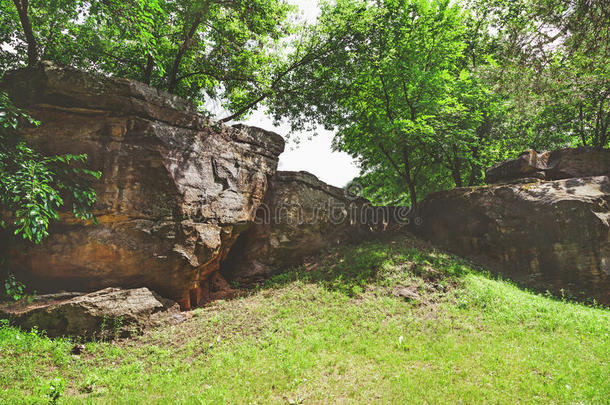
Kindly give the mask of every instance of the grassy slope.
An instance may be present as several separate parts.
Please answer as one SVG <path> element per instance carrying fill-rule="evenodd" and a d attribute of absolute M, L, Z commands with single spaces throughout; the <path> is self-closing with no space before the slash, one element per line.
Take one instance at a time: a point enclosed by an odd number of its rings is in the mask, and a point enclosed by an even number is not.
<path fill-rule="evenodd" d="M 406 236 L 395 240 L 371 242 L 358 246 L 335 249 L 289 274 L 280 276 L 249 296 L 195 310 L 191 319 L 177 326 L 156 329 L 139 338 L 112 343 L 88 343 L 86 355 L 70 356 L 71 341 L 50 340 L 35 333 L 25 333 L 9 327 L 0 328 L 0 403 L 45 403 L 51 382 L 58 377 L 65 385 L 59 403 L 247 403 L 409 402 L 416 403 L 474 402 L 499 403 L 606 403 L 610 397 L 610 311 L 559 301 L 533 294 L 469 268 L 466 263 L 433 250 Z M 417 302 L 408 302 L 391 295 L 397 286 L 409 286 L 422 296 Z"/>

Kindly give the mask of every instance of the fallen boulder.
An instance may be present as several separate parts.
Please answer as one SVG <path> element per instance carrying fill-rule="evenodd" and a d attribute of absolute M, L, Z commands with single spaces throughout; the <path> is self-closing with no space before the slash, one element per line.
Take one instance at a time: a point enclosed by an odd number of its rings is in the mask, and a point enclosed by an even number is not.
<path fill-rule="evenodd" d="M 580 298 L 595 298 L 600 304 L 610 305 L 610 181 L 607 175 L 545 182 L 539 180 L 529 183 L 496 185 L 455 189 L 431 194 L 421 202 L 419 213 L 422 220 L 421 225 L 412 228 L 415 233 L 457 254 L 471 258 L 483 265 L 523 285 L 559 294 L 563 293 Z"/>
<path fill-rule="evenodd" d="M 328 185 L 307 172 L 280 171 L 271 179 L 268 192 L 258 212 L 255 224 L 240 237 L 226 260 L 222 265 L 221 272 L 227 279 L 248 285 L 263 280 L 273 274 L 301 262 L 307 256 L 332 246 L 358 241 L 373 234 L 390 228 L 397 229 L 408 216 L 408 209 L 401 207 L 373 207 L 368 200 L 354 195 L 343 189 Z"/>
<path fill-rule="evenodd" d="M 580 148 L 567 148 L 539 153 L 533 150 L 522 152 L 517 158 L 505 161 L 493 166 L 486 170 L 486 183 L 499 183 L 528 178 L 536 178 L 546 180 L 554 180 L 605 175 L 610 174 L 610 149 Z"/>
<path fill-rule="evenodd" d="M 43 124 L 39 127 L 24 131 L 24 138 L 45 154 L 87 153 L 90 169 L 102 171 L 102 178 L 95 185 L 98 200 L 94 209 L 99 225 L 74 221 L 68 212 L 61 214 L 63 221 L 52 225 L 49 238 L 41 245 L 33 246 L 4 235 L 3 246 L 7 246 L 8 265 L 31 288 L 43 293 L 64 290 L 93 291 L 108 287 L 147 287 L 175 300 L 185 309 L 196 305 L 203 299 L 202 292 L 239 234 L 251 224 L 267 190 L 267 178 L 275 172 L 285 142 L 279 135 L 257 128 L 240 125 L 229 127 L 211 121 L 199 114 L 189 102 L 141 83 L 126 79 L 110 78 L 44 63 L 37 67 L 6 73 L 1 87 L 9 93 L 15 102 Z"/>
<path fill-rule="evenodd" d="M 163 298 L 145 288 L 125 290 L 116 288 L 108 288 L 99 291 L 70 298 L 61 295 L 41 296 L 25 307 L 15 306 L 8 306 L 0 307 L 0 317 L 9 319 L 13 324 L 29 330 L 33 328 L 43 331 L 50 337 L 69 336 L 79 336 L 88 338 L 111 339 L 121 337 L 126 337 L 141 333 L 147 327 L 157 325 L 164 322 L 173 323 L 180 322 L 185 317 L 180 312 L 179 306 L 174 302 Z"/>

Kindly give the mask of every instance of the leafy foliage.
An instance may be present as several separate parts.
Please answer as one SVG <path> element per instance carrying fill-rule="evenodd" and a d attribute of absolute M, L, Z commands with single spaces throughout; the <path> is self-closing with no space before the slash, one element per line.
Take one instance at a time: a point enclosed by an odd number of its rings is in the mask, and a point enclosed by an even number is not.
<path fill-rule="evenodd" d="M 604 147 L 608 145 L 608 126 L 610 122 L 610 74 L 607 61 L 610 56 L 610 10 L 604 2 L 584 0 L 555 0 L 533 1 L 476 0 L 467 4 L 485 18 L 491 30 L 496 32 L 494 39 L 497 48 L 493 52 L 498 66 L 488 79 L 496 93 L 503 96 L 511 106 L 511 114 L 505 122 L 515 129 L 523 130 L 533 147 L 546 148 L 560 146 L 581 146 Z"/>
<path fill-rule="evenodd" d="M 93 179 L 99 179 L 101 173 L 81 167 L 86 160 L 86 155 L 73 155 L 69 154 L 49 156 L 44 156 L 32 149 L 19 134 L 19 125 L 23 122 L 33 126 L 39 124 L 25 113 L 13 105 L 6 94 L 0 92 L 0 205 L 3 209 L 0 213 L 0 223 L 4 228 L 10 224 L 15 234 L 35 243 L 40 243 L 48 234 L 48 230 L 51 220 L 59 220 L 58 208 L 67 203 L 71 204 L 74 216 L 83 220 L 94 219 L 90 210 L 96 199 L 90 183 Z"/>
<path fill-rule="evenodd" d="M 408 198 L 415 207 L 419 197 L 431 191 L 452 187 L 481 184 L 483 168 L 529 148 L 542 149 L 580 145 L 602 147 L 607 146 L 610 118 L 608 56 L 609 32 L 608 13 L 599 2 L 555 0 L 541 2 L 492 0 L 475 0 L 458 3 L 441 0 L 387 0 L 374 2 L 340 1 L 324 3 L 318 25 L 310 32 L 311 40 L 337 44 L 328 56 L 291 72 L 289 81 L 300 91 L 282 93 L 269 102 L 275 118 L 289 117 L 294 129 L 306 129 L 315 123 L 337 131 L 334 146 L 358 159 L 362 170 L 360 179 L 367 197 L 378 203 L 403 203 Z"/>
<path fill-rule="evenodd" d="M 25 285 L 16 279 L 14 275 L 9 274 L 4 281 L 4 290 L 2 295 L 11 300 L 16 301 L 20 300 L 24 296 L 25 290 Z"/>
<path fill-rule="evenodd" d="M 610 10 L 603 1 L 579 0 L 383 0 L 322 0 L 317 24 L 303 27 L 296 22 L 295 9 L 284 0 L 176 0 L 103 0 L 0 0 L 0 71 L 47 59 L 76 67 L 136 79 L 191 99 L 203 109 L 214 100 L 230 113 L 220 121 L 239 119 L 263 103 L 277 121 L 289 119 L 294 130 L 312 129 L 319 124 L 338 131 L 334 146 L 358 159 L 362 169 L 360 180 L 368 197 L 379 203 L 416 203 L 423 194 L 439 189 L 481 184 L 485 167 L 529 148 L 546 149 L 569 146 L 607 147 L 609 141 L 610 111 Z"/>
<path fill-rule="evenodd" d="M 294 8 L 284 1 L 270 0 L 189 0 L 167 1 L 159 0 L 97 1 L 75 0 L 26 0 L 25 20 L 32 25 L 32 34 L 29 38 L 24 25 L 20 24 L 18 0 L 0 0 L 1 8 L 5 10 L 0 17 L 0 42 L 11 46 L 0 49 L 3 62 L 0 69 L 14 68 L 24 64 L 31 45 L 36 48 L 36 60 L 45 59 L 87 70 L 100 71 L 113 75 L 135 79 L 188 98 L 199 104 L 210 98 L 221 100 L 227 109 L 246 112 L 250 110 L 249 104 L 269 89 L 278 73 L 289 65 L 286 36 L 295 33 L 296 28 L 290 16 Z"/>
<path fill-rule="evenodd" d="M 272 109 L 276 117 L 289 116 L 295 129 L 304 128 L 309 121 L 337 128 L 336 148 L 347 152 L 358 159 L 363 171 L 362 181 L 377 202 L 402 201 L 405 190 L 415 206 L 418 194 L 451 185 L 474 184 L 480 179 L 482 148 L 490 142 L 489 121 L 496 108 L 496 101 L 482 81 L 468 70 L 466 35 L 473 35 L 464 28 L 466 16 L 457 5 L 452 5 L 447 1 L 402 1 L 367 2 L 340 1 L 324 5 L 315 36 L 343 39 L 327 58 L 312 63 L 293 73 L 291 80 L 301 84 L 302 92 L 292 98 L 272 102 Z M 383 184 L 387 199 L 370 192 Z"/>

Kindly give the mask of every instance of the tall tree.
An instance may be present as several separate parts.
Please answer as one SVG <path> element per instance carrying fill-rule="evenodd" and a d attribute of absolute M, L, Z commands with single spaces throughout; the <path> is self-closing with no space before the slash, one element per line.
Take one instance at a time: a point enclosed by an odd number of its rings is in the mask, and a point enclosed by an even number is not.
<path fill-rule="evenodd" d="M 300 92 L 289 97 L 273 99 L 272 109 L 276 117 L 289 116 L 294 128 L 302 128 L 314 121 L 337 129 L 336 148 L 348 152 L 359 160 L 365 179 L 400 181 L 409 196 L 412 206 L 416 206 L 419 193 L 438 187 L 438 182 L 430 181 L 435 173 L 441 173 L 444 162 L 438 152 L 438 146 L 447 146 L 450 160 L 454 158 L 454 148 L 439 136 L 442 131 L 436 122 L 439 117 L 463 109 L 458 99 L 450 96 L 460 78 L 459 65 L 465 45 L 463 38 L 463 17 L 458 7 L 442 0 L 436 1 L 410 0 L 369 2 L 340 0 L 333 4 L 324 4 L 316 36 L 338 37 L 345 38 L 345 43 L 326 58 L 306 66 L 292 74 L 291 81 L 299 84 Z"/>

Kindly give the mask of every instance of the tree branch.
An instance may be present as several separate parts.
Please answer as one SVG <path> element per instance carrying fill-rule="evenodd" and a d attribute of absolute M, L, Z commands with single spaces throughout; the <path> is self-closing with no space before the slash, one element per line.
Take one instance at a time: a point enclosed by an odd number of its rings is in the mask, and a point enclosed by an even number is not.
<path fill-rule="evenodd" d="M 33 31 L 31 22 L 28 13 L 29 0 L 13 0 L 13 2 L 16 6 L 22 27 L 26 38 L 27 45 L 28 65 L 26 66 L 30 67 L 34 66 L 38 61 L 38 45 Z"/>
<path fill-rule="evenodd" d="M 392 158 L 385 148 L 382 143 L 379 143 L 378 145 L 383 154 L 384 154 L 394 168 L 401 177 L 404 177 L 406 174 L 406 172 L 401 172 L 400 168 Z"/>
<path fill-rule="evenodd" d="M 299 67 L 304 65 L 322 56 L 329 51 L 330 47 L 319 54 L 314 54 L 313 52 L 309 52 L 302 57 L 302 58 L 295 62 L 277 76 L 272 82 L 268 90 L 263 92 L 261 95 L 234 113 L 226 117 L 219 120 L 220 123 L 224 123 L 236 119 L 248 111 L 263 100 L 273 94 L 276 89 L 278 83 L 287 75 Z"/>
<path fill-rule="evenodd" d="M 202 21 L 205 10 L 206 9 L 202 9 L 199 13 L 197 13 L 193 22 L 189 30 L 185 35 L 183 41 L 179 47 L 173 63 L 169 78 L 168 92 L 173 93 L 175 89 L 177 82 L 177 77 L 180 64 L 183 57 L 186 51 L 192 46 L 193 42 L 193 38 Z"/>

